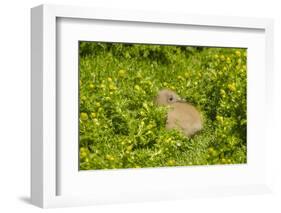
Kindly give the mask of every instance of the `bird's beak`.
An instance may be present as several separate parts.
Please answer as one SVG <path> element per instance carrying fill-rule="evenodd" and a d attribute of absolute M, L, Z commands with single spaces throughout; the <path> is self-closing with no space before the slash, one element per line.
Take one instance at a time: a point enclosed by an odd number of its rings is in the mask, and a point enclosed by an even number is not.
<path fill-rule="evenodd" d="M 182 99 L 178 99 L 180 100 L 177 100 L 177 102 L 182 103 L 186 103 L 186 101 Z"/>

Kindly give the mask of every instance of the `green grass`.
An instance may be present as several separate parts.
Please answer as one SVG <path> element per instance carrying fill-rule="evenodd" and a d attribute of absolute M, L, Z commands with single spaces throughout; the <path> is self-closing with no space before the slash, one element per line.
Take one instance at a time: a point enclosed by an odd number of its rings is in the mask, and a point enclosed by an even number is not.
<path fill-rule="evenodd" d="M 246 72 L 247 50 L 234 48 L 213 48 L 148 45 L 138 45 L 86 42 L 80 42 L 79 47 L 80 60 L 79 64 L 80 78 L 80 117 L 79 121 L 80 141 L 80 170 L 101 169 L 176 166 L 222 164 L 237 164 L 246 163 L 246 93 L 247 79 Z M 204 127 L 202 131 L 191 138 L 186 137 L 176 130 L 171 131 L 165 130 L 165 124 L 167 108 L 154 106 L 153 99 L 161 88 L 169 88 L 178 93 L 182 98 L 196 106 L 202 113 L 204 120 Z"/>

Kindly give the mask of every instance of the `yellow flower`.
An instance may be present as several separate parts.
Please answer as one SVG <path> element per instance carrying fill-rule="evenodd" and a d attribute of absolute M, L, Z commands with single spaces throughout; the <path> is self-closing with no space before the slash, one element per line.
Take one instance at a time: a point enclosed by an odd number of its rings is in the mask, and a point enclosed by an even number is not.
<path fill-rule="evenodd" d="M 146 109 L 148 109 L 148 105 L 145 101 L 143 104 L 143 107 Z"/>
<path fill-rule="evenodd" d="M 223 96 L 227 95 L 226 94 L 225 90 L 221 89 L 220 92 L 221 95 Z"/>
<path fill-rule="evenodd" d="M 88 117 L 87 113 L 83 112 L 81 114 L 80 112 L 80 117 L 82 121 L 86 121 L 88 118 Z"/>
<path fill-rule="evenodd" d="M 100 87 L 101 89 L 105 89 L 105 85 L 103 84 L 101 84 Z"/>
<path fill-rule="evenodd" d="M 87 155 L 87 153 L 85 152 L 81 152 L 80 150 L 80 156 L 81 158 L 85 158 Z"/>
<path fill-rule="evenodd" d="M 82 96 L 81 99 L 83 101 L 85 101 L 87 99 L 86 96 Z"/>
<path fill-rule="evenodd" d="M 84 147 L 81 147 L 80 150 L 82 152 L 88 152 L 88 149 Z"/>
<path fill-rule="evenodd" d="M 209 147 L 211 148 L 208 148 L 208 152 L 211 153 L 215 151 L 213 147 Z"/>
<path fill-rule="evenodd" d="M 149 124 L 148 126 L 147 124 L 147 129 L 151 129 L 155 126 L 153 124 Z"/>
<path fill-rule="evenodd" d="M 106 158 L 107 160 L 114 161 L 116 159 L 114 157 L 108 154 L 107 153 Z"/>
<path fill-rule="evenodd" d="M 223 62 L 225 60 L 225 56 L 223 55 L 221 55 L 220 58 Z"/>
<path fill-rule="evenodd" d="M 236 53 L 235 54 L 239 57 L 241 56 L 241 52 L 238 50 L 234 52 Z"/>
<path fill-rule="evenodd" d="M 134 86 L 136 87 L 134 87 L 136 91 L 140 91 L 141 90 L 140 86 L 136 85 Z"/>
<path fill-rule="evenodd" d="M 87 148 L 83 147 L 81 147 L 80 150 L 80 158 L 86 158 L 89 152 L 89 150 Z"/>
<path fill-rule="evenodd" d="M 220 57 L 216 54 L 214 55 L 215 59 L 218 59 Z"/>
<path fill-rule="evenodd" d="M 96 126 L 99 126 L 101 124 L 99 123 L 97 118 L 94 118 L 93 121 Z"/>
<path fill-rule="evenodd" d="M 228 89 L 233 92 L 237 90 L 236 89 L 235 83 L 231 83 L 233 84 L 228 84 Z"/>
<path fill-rule="evenodd" d="M 124 70 L 119 70 L 118 75 L 120 77 L 124 77 L 126 75 L 126 71 Z"/>
<path fill-rule="evenodd" d="M 96 118 L 96 113 L 94 112 L 91 113 L 92 118 Z"/>
<path fill-rule="evenodd" d="M 152 84 L 152 82 L 151 81 L 147 81 L 147 85 L 151 86 Z"/>
<path fill-rule="evenodd" d="M 90 89 L 94 89 L 94 84 L 90 84 L 89 87 Z"/>
<path fill-rule="evenodd" d="M 176 165 L 174 164 L 176 163 L 175 160 L 168 160 L 167 164 L 170 166 Z"/>
<path fill-rule="evenodd" d="M 108 77 L 107 80 L 110 82 L 112 82 L 112 78 Z"/>
<path fill-rule="evenodd" d="M 129 146 L 128 145 L 126 149 L 128 150 L 126 151 L 131 151 L 133 147 L 134 146 L 130 145 Z"/>
<path fill-rule="evenodd" d="M 183 80 L 185 79 L 181 76 L 177 76 L 178 80 Z"/>
<path fill-rule="evenodd" d="M 153 132 L 149 130 L 146 134 L 148 135 L 153 134 Z"/>
<path fill-rule="evenodd" d="M 100 107 L 102 105 L 98 102 L 97 101 L 95 105 L 98 107 Z"/>
<path fill-rule="evenodd" d="M 231 59 L 228 57 L 227 57 L 226 61 L 229 65 L 231 63 Z"/>
<path fill-rule="evenodd" d="M 109 87 L 110 90 L 116 90 L 117 89 L 115 85 L 114 84 L 110 84 Z"/>
<path fill-rule="evenodd" d="M 145 116 L 145 112 L 142 110 L 141 109 L 140 114 L 141 116 Z"/>
<path fill-rule="evenodd" d="M 223 117 L 218 115 L 216 117 L 217 121 L 222 122 L 223 122 Z"/>

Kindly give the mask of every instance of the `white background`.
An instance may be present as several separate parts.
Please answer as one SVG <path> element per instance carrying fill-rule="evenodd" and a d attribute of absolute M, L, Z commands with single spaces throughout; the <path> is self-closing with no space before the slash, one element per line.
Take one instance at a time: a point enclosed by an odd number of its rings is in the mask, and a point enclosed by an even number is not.
<path fill-rule="evenodd" d="M 59 92 L 58 117 L 60 121 L 58 126 L 60 134 L 57 141 L 59 148 L 59 168 L 57 191 L 59 195 L 90 195 L 97 201 L 119 200 L 122 193 L 122 200 L 132 200 L 137 199 L 150 200 L 154 197 L 159 199 L 165 195 L 180 194 L 179 190 L 188 191 L 191 195 L 193 190 L 198 192 L 200 187 L 208 189 L 215 186 L 219 187 L 226 186 L 254 184 L 261 184 L 265 182 L 265 165 L 264 150 L 266 146 L 264 130 L 264 105 L 265 101 L 264 76 L 264 30 L 237 30 L 233 32 L 225 29 L 183 26 L 171 27 L 167 26 L 141 25 L 117 22 L 108 22 L 104 23 L 86 20 L 64 19 L 57 20 L 57 56 L 59 79 Z M 248 108 L 247 147 L 247 165 L 217 166 L 207 168 L 203 166 L 199 167 L 177 168 L 142 169 L 135 171 L 128 170 L 90 171 L 78 172 L 79 168 L 77 139 L 79 134 L 77 127 L 78 119 L 78 90 L 77 86 L 78 78 L 78 66 L 77 45 L 79 40 L 133 42 L 167 44 L 237 47 L 247 47 L 248 60 L 247 65 L 248 87 L 247 92 Z M 169 193 L 162 193 L 164 188 Z"/>
<path fill-rule="evenodd" d="M 0 112 L 1 136 L 0 161 L 1 165 L 0 184 L 0 212 L 37 212 L 41 210 L 29 204 L 30 172 L 30 60 L 30 13 L 29 8 L 42 3 L 68 4 L 86 6 L 95 6 L 128 9 L 133 9 L 188 13 L 260 17 L 270 17 L 275 19 L 275 89 L 274 93 L 275 103 L 275 124 L 276 132 L 273 136 L 273 162 L 275 187 L 272 195 L 249 196 L 216 198 L 199 198 L 181 201 L 129 204 L 109 205 L 89 207 L 79 207 L 67 209 L 67 212 L 75 212 L 79 211 L 88 212 L 152 212 L 245 212 L 281 212 L 281 206 L 281 140 L 280 136 L 281 102 L 281 76 L 280 72 L 281 66 L 280 58 L 281 52 L 281 15 L 278 1 L 268 0 L 255 1 L 235 0 L 230 1 L 220 0 L 197 0 L 189 1 L 185 0 L 161 1 L 144 0 L 132 1 L 115 0 L 109 1 L 81 0 L 77 2 L 70 0 L 43 1 L 31 0 L 11 0 L 1 3 L 0 12 L 0 24 L 1 28 L 0 35 L 0 61 L 1 65 L 0 90 L 1 97 Z M 45 211 L 56 212 L 62 212 L 63 209 L 55 209 Z"/>

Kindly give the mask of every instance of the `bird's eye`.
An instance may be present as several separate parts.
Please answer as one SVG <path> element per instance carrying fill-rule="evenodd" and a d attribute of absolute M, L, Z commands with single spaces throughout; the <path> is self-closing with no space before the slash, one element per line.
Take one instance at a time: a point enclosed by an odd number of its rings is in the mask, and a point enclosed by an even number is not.
<path fill-rule="evenodd" d="M 169 101 L 173 101 L 173 97 L 171 97 L 170 96 Z"/>

